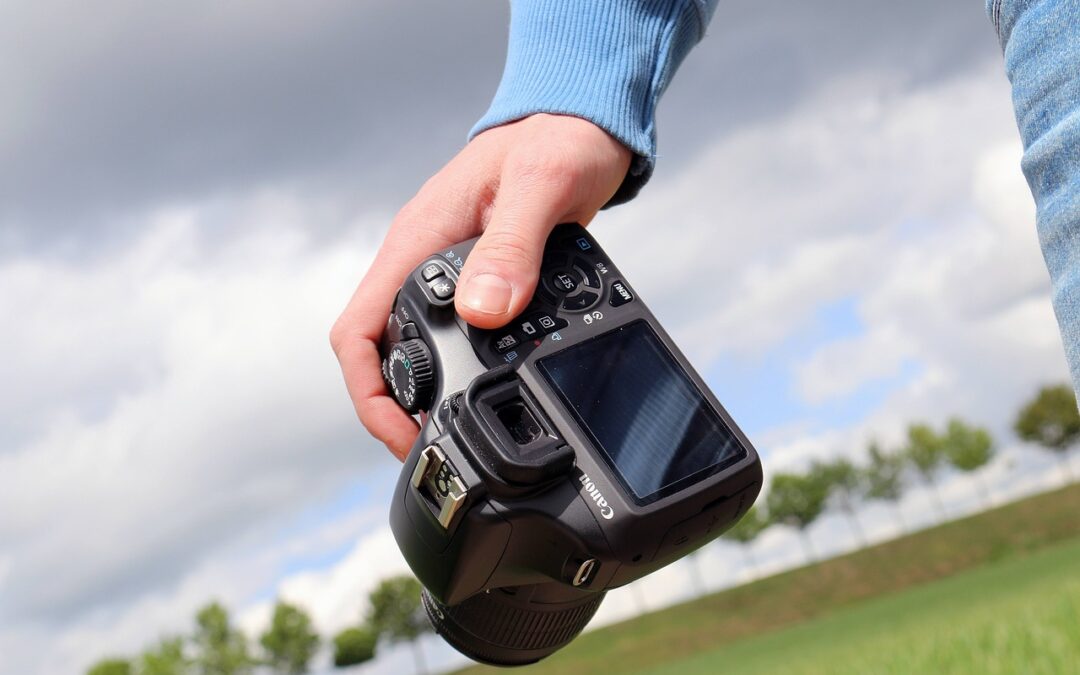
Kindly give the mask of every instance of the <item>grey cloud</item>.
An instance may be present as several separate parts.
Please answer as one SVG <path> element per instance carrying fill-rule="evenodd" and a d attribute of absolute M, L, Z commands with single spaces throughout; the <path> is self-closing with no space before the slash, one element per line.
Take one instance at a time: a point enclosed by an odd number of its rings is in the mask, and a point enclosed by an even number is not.
<path fill-rule="evenodd" d="M 891 74 L 897 86 L 915 87 L 956 76 L 990 59 L 1001 59 L 994 33 L 979 2 L 942 3 L 937 0 L 913 0 L 909 2 L 860 2 L 856 0 L 830 0 L 814 3 L 752 0 L 722 0 L 707 37 L 686 60 L 660 107 L 658 179 L 663 180 L 672 165 L 694 155 L 702 146 L 701 137 L 733 134 L 749 122 L 788 114 L 796 104 L 838 74 L 850 75 L 860 73 Z"/>
<path fill-rule="evenodd" d="M 317 193 L 331 188 L 358 207 L 373 201 L 399 203 L 463 141 L 466 128 L 481 114 L 498 80 L 507 13 L 501 3 L 477 2 L 430 3 L 378 2 L 232 3 L 71 3 L 61 9 L 50 3 L 26 3 L 0 21 L 0 84 L 12 109 L 0 121 L 0 221 L 8 246 L 74 237 L 83 242 L 117 227 L 118 215 L 157 205 L 234 195 L 272 184 L 292 185 Z"/>
<path fill-rule="evenodd" d="M 391 212 L 462 143 L 465 131 L 484 109 L 500 74 L 507 15 L 505 3 L 476 0 L 447 3 L 392 2 L 230 3 L 141 3 L 116 0 L 109 3 L 24 3 L 0 21 L 0 83 L 10 107 L 0 121 L 0 253 L 41 246 L 80 253 L 138 229 L 139 220 L 121 217 L 166 203 L 229 197 L 271 186 L 285 186 L 312 199 L 325 199 L 346 213 L 372 208 Z M 748 120 L 784 113 L 803 95 L 836 72 L 889 67 L 911 82 L 949 76 L 998 49 L 978 3 L 875 3 L 855 2 L 791 3 L 724 0 L 707 37 L 684 66 L 660 110 L 661 169 L 658 176 L 697 150 L 703 136 L 731 133 Z M 310 225 L 314 231 L 339 227 L 344 217 Z"/>

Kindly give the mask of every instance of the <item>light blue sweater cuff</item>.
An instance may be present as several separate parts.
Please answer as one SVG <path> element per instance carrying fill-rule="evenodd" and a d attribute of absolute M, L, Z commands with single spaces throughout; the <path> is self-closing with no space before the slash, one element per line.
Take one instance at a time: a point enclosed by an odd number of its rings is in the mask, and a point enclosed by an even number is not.
<path fill-rule="evenodd" d="M 538 113 L 568 114 L 586 119 L 604 129 L 635 153 L 627 179 L 608 205 L 624 202 L 636 195 L 652 173 L 656 154 L 655 110 L 660 97 L 684 57 L 701 38 L 716 0 L 512 0 L 509 44 L 503 78 L 489 110 L 470 132 L 470 139 L 484 130 Z"/>

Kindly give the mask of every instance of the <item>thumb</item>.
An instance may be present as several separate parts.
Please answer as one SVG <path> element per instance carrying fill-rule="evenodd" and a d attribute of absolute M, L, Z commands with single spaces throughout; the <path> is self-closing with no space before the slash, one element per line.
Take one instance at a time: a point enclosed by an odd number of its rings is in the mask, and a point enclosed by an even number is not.
<path fill-rule="evenodd" d="M 548 236 L 564 215 L 565 207 L 556 185 L 546 190 L 524 190 L 519 187 L 508 187 L 500 191 L 487 228 L 471 252 L 463 269 L 456 298 L 457 313 L 470 324 L 482 328 L 496 328 L 506 324 L 525 309 L 536 288 L 543 252 Z"/>

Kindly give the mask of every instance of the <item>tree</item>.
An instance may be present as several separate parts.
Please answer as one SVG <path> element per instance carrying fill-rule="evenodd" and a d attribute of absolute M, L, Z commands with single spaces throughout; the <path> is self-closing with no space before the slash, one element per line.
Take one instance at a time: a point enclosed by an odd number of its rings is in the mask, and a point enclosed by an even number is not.
<path fill-rule="evenodd" d="M 994 445 L 992 436 L 986 429 L 969 425 L 956 417 L 948 422 L 944 438 L 945 453 L 948 460 L 954 467 L 966 473 L 973 472 L 987 464 L 994 456 Z M 984 483 L 977 476 L 975 482 L 985 507 L 989 507 L 991 503 L 989 491 Z"/>
<path fill-rule="evenodd" d="M 421 634 L 431 630 L 421 603 L 421 585 L 413 576 L 403 575 L 384 580 L 369 594 L 370 612 L 367 623 L 381 636 L 392 642 L 408 641 L 412 646 L 418 672 L 425 672 L 424 662 L 417 639 Z"/>
<path fill-rule="evenodd" d="M 733 525 L 723 536 L 739 543 L 748 564 L 755 574 L 757 573 L 757 565 L 751 550 L 750 544 L 769 524 L 762 514 L 761 510 L 755 505 L 750 508 L 744 516 Z"/>
<path fill-rule="evenodd" d="M 248 653 L 246 637 L 238 630 L 233 629 L 230 625 L 227 611 L 219 603 L 214 602 L 200 610 L 196 617 L 196 629 L 193 639 L 195 650 L 195 663 L 200 675 L 241 675 L 251 672 L 254 664 Z"/>
<path fill-rule="evenodd" d="M 939 519 L 943 521 L 946 516 L 944 507 L 936 484 L 935 475 L 941 464 L 945 460 L 944 445 L 943 439 L 936 434 L 930 426 L 923 424 L 913 424 L 908 429 L 908 442 L 904 455 L 920 474 L 929 486 L 939 513 Z"/>
<path fill-rule="evenodd" d="M 110 657 L 101 660 L 89 668 L 86 675 L 132 675 L 133 671 L 130 661 L 122 658 Z"/>
<path fill-rule="evenodd" d="M 773 478 L 766 501 L 766 506 L 770 521 L 796 527 L 804 546 L 808 562 L 816 561 L 816 557 L 806 529 L 823 511 L 827 496 L 827 490 L 825 485 L 817 476 L 780 473 Z"/>
<path fill-rule="evenodd" d="M 1065 480 L 1070 483 L 1075 479 L 1067 459 L 1067 452 L 1080 437 L 1080 412 L 1078 412 L 1075 394 L 1067 384 L 1043 387 L 1034 398 L 1023 407 L 1018 415 L 1014 428 L 1019 437 L 1026 441 L 1033 442 L 1055 453 L 1062 468 Z"/>
<path fill-rule="evenodd" d="M 312 627 L 312 623 L 308 614 L 298 607 L 280 600 L 276 603 L 270 627 L 261 635 L 260 642 L 265 653 L 265 662 L 275 672 L 284 675 L 299 675 L 308 671 L 308 666 L 318 647 L 319 639 Z"/>
<path fill-rule="evenodd" d="M 366 627 L 354 627 L 343 630 L 334 637 L 334 666 L 339 667 L 346 667 L 366 662 L 374 657 L 378 634 Z"/>
<path fill-rule="evenodd" d="M 181 636 L 161 639 L 158 644 L 144 651 L 139 658 L 137 670 L 138 675 L 185 675 L 190 672 L 190 663 L 184 653 L 184 640 Z"/>
<path fill-rule="evenodd" d="M 886 452 L 875 442 L 871 442 L 867 450 L 869 462 L 864 471 L 863 494 L 864 498 L 891 502 L 900 528 L 900 532 L 906 534 L 908 530 L 898 503 L 903 495 L 903 488 L 904 458 L 896 454 Z"/>
<path fill-rule="evenodd" d="M 855 503 L 860 493 L 860 484 L 863 476 L 853 463 L 843 458 L 838 458 L 828 462 L 816 462 L 812 465 L 811 472 L 815 478 L 823 483 L 827 494 L 827 503 L 831 502 L 844 512 L 861 548 L 865 548 L 868 542 L 855 510 Z"/>

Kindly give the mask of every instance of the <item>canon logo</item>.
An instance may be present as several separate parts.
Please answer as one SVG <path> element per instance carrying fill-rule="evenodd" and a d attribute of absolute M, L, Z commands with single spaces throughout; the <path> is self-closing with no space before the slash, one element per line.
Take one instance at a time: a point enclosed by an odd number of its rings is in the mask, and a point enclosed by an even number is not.
<path fill-rule="evenodd" d="M 612 519 L 614 513 L 612 508 L 608 503 L 594 482 L 583 471 L 579 479 L 582 484 L 586 493 L 598 506 L 600 515 L 605 519 Z"/>

